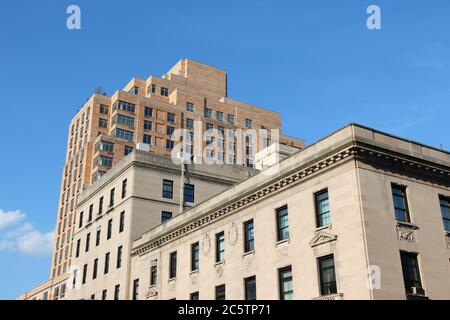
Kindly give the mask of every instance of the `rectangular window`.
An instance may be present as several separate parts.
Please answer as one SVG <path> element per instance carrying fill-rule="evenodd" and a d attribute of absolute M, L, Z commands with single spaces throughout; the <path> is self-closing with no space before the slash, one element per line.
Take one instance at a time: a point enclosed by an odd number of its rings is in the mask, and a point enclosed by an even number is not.
<path fill-rule="evenodd" d="M 172 217 L 172 212 L 164 211 L 162 211 L 161 218 L 161 223 L 163 223 L 171 219 Z"/>
<path fill-rule="evenodd" d="M 110 254 L 109 252 L 105 254 L 105 259 L 104 270 L 104 274 L 108 274 L 109 270 Z"/>
<path fill-rule="evenodd" d="M 115 288 L 114 300 L 119 300 L 120 289 L 120 285 L 116 285 Z"/>
<path fill-rule="evenodd" d="M 420 295 L 424 295 L 425 293 L 422 286 L 419 265 L 418 260 L 418 256 L 416 253 L 412 253 L 401 251 L 400 253 L 405 289 L 407 294 Z"/>
<path fill-rule="evenodd" d="M 123 211 L 120 213 L 119 226 L 119 233 L 123 232 L 124 231 L 125 215 L 125 211 Z"/>
<path fill-rule="evenodd" d="M 219 111 L 217 111 L 216 114 L 216 120 L 219 121 L 223 121 L 223 116 L 224 116 L 223 112 Z"/>
<path fill-rule="evenodd" d="M 195 104 L 191 102 L 186 102 L 186 110 L 190 112 L 194 112 L 195 106 Z"/>
<path fill-rule="evenodd" d="M 278 270 L 279 276 L 280 296 L 280 300 L 293 300 L 293 283 L 292 270 L 291 266 L 289 266 Z"/>
<path fill-rule="evenodd" d="M 87 270 L 88 266 L 86 263 L 83 267 L 82 283 L 83 284 L 87 283 L 86 282 L 87 276 Z"/>
<path fill-rule="evenodd" d="M 88 233 L 86 236 L 85 251 L 86 252 L 90 251 L 89 250 L 90 242 L 90 235 L 92 234 Z"/>
<path fill-rule="evenodd" d="M 212 116 L 212 109 L 205 107 L 204 110 L 204 117 L 207 118 L 211 118 Z"/>
<path fill-rule="evenodd" d="M 152 130 L 152 122 L 150 121 L 144 120 L 144 130 L 148 130 L 148 131 Z"/>
<path fill-rule="evenodd" d="M 193 129 L 194 127 L 194 120 L 190 118 L 186 118 L 186 127 L 189 129 Z"/>
<path fill-rule="evenodd" d="M 131 131 L 125 130 L 118 128 L 116 128 L 113 132 L 113 136 L 120 139 L 132 141 L 133 139 L 133 132 Z"/>
<path fill-rule="evenodd" d="M 127 191 L 127 179 L 124 179 L 122 183 L 122 191 L 121 195 L 122 199 L 125 198 Z"/>
<path fill-rule="evenodd" d="M 76 251 L 76 258 L 80 257 L 79 256 L 80 251 L 81 239 L 79 239 L 77 240 Z"/>
<path fill-rule="evenodd" d="M 100 141 L 96 144 L 95 149 L 97 151 L 104 151 L 110 153 L 114 153 L 114 143 L 105 141 Z"/>
<path fill-rule="evenodd" d="M 287 205 L 276 210 L 277 220 L 277 230 L 278 228 L 277 236 L 277 240 L 280 241 L 285 240 L 289 238 L 289 232 L 288 213 L 288 209 Z"/>
<path fill-rule="evenodd" d="M 98 263 L 98 259 L 95 259 L 94 261 L 93 270 L 93 274 L 92 279 L 96 279 L 97 275 Z"/>
<path fill-rule="evenodd" d="M 113 220 L 112 218 L 108 221 L 107 236 L 107 240 L 111 239 L 112 233 L 112 228 Z"/>
<path fill-rule="evenodd" d="M 160 90 L 160 92 L 162 96 L 166 96 L 167 97 L 169 93 L 169 89 L 165 87 L 161 87 Z"/>
<path fill-rule="evenodd" d="M 113 158 L 105 156 L 98 156 L 94 161 L 94 163 L 98 166 L 102 166 L 107 168 L 111 168 L 113 163 Z"/>
<path fill-rule="evenodd" d="M 156 85 L 154 84 L 152 84 L 148 87 L 147 92 L 150 93 L 155 93 L 156 91 Z"/>
<path fill-rule="evenodd" d="M 102 197 L 104 196 L 100 197 L 99 202 L 99 209 L 98 214 L 102 214 L 103 210 L 103 203 L 104 197 Z"/>
<path fill-rule="evenodd" d="M 114 202 L 115 188 L 114 188 L 110 190 L 110 198 L 109 207 L 113 207 L 114 206 Z"/>
<path fill-rule="evenodd" d="M 330 212 L 329 207 L 329 203 L 328 190 L 326 189 L 319 192 L 314 195 L 315 201 L 316 219 L 317 227 L 320 227 L 325 226 L 331 224 Z"/>
<path fill-rule="evenodd" d="M 91 204 L 89 208 L 88 221 L 89 223 L 92 219 L 93 211 L 93 204 Z"/>
<path fill-rule="evenodd" d="M 177 251 L 170 253 L 169 271 L 169 278 L 172 279 L 176 277 L 177 267 Z"/>
<path fill-rule="evenodd" d="M 150 286 L 156 286 L 157 278 L 157 271 L 156 260 L 153 260 L 152 262 L 153 264 L 150 269 Z"/>
<path fill-rule="evenodd" d="M 199 244 L 198 242 L 191 245 L 191 271 L 194 271 L 199 270 Z"/>
<path fill-rule="evenodd" d="M 121 246 L 119 246 L 117 252 L 116 268 L 118 269 L 121 268 L 122 262 L 122 255 L 123 247 Z"/>
<path fill-rule="evenodd" d="M 170 123 L 174 123 L 175 121 L 175 114 L 173 113 L 168 112 L 167 115 L 167 121 Z"/>
<path fill-rule="evenodd" d="M 193 292 L 195 293 L 191 293 L 190 296 L 190 300 L 199 300 L 199 292 Z"/>
<path fill-rule="evenodd" d="M 318 259 L 319 266 L 320 286 L 320 292 L 322 296 L 330 295 L 337 293 L 337 289 L 335 271 L 334 258 L 332 254 L 328 256 L 322 257 Z"/>
<path fill-rule="evenodd" d="M 175 129 L 173 126 L 167 126 L 166 129 L 166 134 L 168 135 L 172 135 Z"/>
<path fill-rule="evenodd" d="M 245 294 L 245 300 L 256 300 L 256 278 L 257 277 L 253 276 L 245 279 L 244 278 Z"/>
<path fill-rule="evenodd" d="M 244 223 L 244 248 L 245 252 L 250 252 L 254 250 L 254 225 L 253 220 L 250 220 Z"/>
<path fill-rule="evenodd" d="M 99 112 L 102 114 L 108 114 L 108 108 L 109 110 L 108 106 L 102 105 L 100 105 L 99 108 Z"/>
<path fill-rule="evenodd" d="M 219 232 L 221 233 L 216 234 L 216 262 L 219 262 L 224 261 L 225 253 L 225 239 L 224 232 Z"/>
<path fill-rule="evenodd" d="M 440 206 L 443 222 L 445 231 L 450 232 L 450 198 L 444 197 L 445 196 L 440 196 L 439 198 L 440 202 Z"/>
<path fill-rule="evenodd" d="M 100 242 L 101 234 L 101 229 L 98 229 L 96 233 L 96 246 L 99 246 Z"/>
<path fill-rule="evenodd" d="M 393 201 L 395 213 L 395 217 L 397 221 L 408 222 L 410 222 L 410 219 L 408 207 L 406 193 L 406 187 L 393 184 L 392 185 L 392 191 Z"/>
<path fill-rule="evenodd" d="M 107 298 L 107 290 L 106 289 L 102 291 L 102 300 L 106 300 Z"/>
<path fill-rule="evenodd" d="M 252 128 L 253 126 L 253 122 L 252 120 L 247 118 L 245 121 L 246 127 L 248 128 Z"/>
<path fill-rule="evenodd" d="M 226 298 L 225 292 L 226 294 L 225 288 L 225 284 L 214 287 L 216 288 L 215 289 L 215 300 L 225 300 Z"/>
<path fill-rule="evenodd" d="M 227 122 L 230 124 L 234 124 L 235 120 L 234 115 L 228 114 L 227 117 Z"/>
<path fill-rule="evenodd" d="M 124 101 L 120 101 L 120 100 L 113 104 L 113 111 L 118 110 L 116 109 L 121 110 L 133 113 L 135 112 L 135 104 L 129 103 Z"/>
<path fill-rule="evenodd" d="M 174 146 L 174 141 L 169 139 L 167 140 L 166 141 L 166 149 L 168 150 L 172 150 Z"/>
<path fill-rule="evenodd" d="M 132 152 L 133 152 L 133 147 L 127 146 L 125 146 L 124 149 L 124 155 L 126 156 Z"/>
<path fill-rule="evenodd" d="M 144 115 L 147 116 L 151 117 L 153 114 L 153 108 L 149 107 L 145 107 L 144 110 Z"/>
<path fill-rule="evenodd" d="M 144 134 L 143 137 L 143 143 L 151 145 L 152 140 L 152 136 L 150 135 Z"/>
<path fill-rule="evenodd" d="M 133 282 L 133 300 L 138 300 L 139 288 L 139 279 L 135 279 Z"/>
<path fill-rule="evenodd" d="M 83 222 L 83 212 L 84 211 L 80 212 L 79 217 L 79 226 L 77 227 L 82 228 Z"/>
<path fill-rule="evenodd" d="M 108 126 L 108 120 L 101 118 L 99 118 L 98 126 L 101 128 L 107 128 Z"/>
<path fill-rule="evenodd" d="M 173 181 L 164 179 L 163 181 L 162 196 L 164 198 L 172 199 L 173 197 Z"/>
<path fill-rule="evenodd" d="M 134 117 L 125 116 L 120 114 L 116 114 L 112 119 L 112 124 L 117 124 L 121 125 L 126 126 L 131 129 L 135 128 L 134 127 L 135 119 Z"/>
<path fill-rule="evenodd" d="M 194 203 L 194 185 L 190 184 L 185 184 L 184 187 L 184 202 L 187 202 Z"/>

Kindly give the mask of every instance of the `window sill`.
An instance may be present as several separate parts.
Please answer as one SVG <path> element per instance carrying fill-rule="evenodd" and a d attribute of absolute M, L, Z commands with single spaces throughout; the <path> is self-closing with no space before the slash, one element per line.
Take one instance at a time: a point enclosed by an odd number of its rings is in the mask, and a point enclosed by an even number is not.
<path fill-rule="evenodd" d="M 343 300 L 343 293 L 337 293 L 335 294 L 325 295 L 314 298 L 311 300 Z"/>
<path fill-rule="evenodd" d="M 315 231 L 316 232 L 327 229 L 332 229 L 332 224 L 327 224 L 329 225 L 326 225 L 319 227 L 316 228 Z"/>
<path fill-rule="evenodd" d="M 401 226 L 409 228 L 416 230 L 419 229 L 418 225 L 414 224 L 415 223 L 407 222 L 399 221 L 397 220 L 396 222 L 398 226 Z"/>
<path fill-rule="evenodd" d="M 224 265 L 225 264 L 225 260 L 221 260 L 223 261 L 216 262 L 214 265 L 215 267 L 220 265 Z"/>
<path fill-rule="evenodd" d="M 169 283 L 172 282 L 176 282 L 176 277 L 172 278 L 171 277 L 168 281 Z"/>
<path fill-rule="evenodd" d="M 255 255 L 255 250 L 251 250 L 253 251 L 250 251 L 243 253 L 243 257 L 254 255 Z"/>
<path fill-rule="evenodd" d="M 275 245 L 276 246 L 278 246 L 285 243 L 290 243 L 290 238 L 286 238 L 288 239 L 281 240 L 276 242 Z"/>
<path fill-rule="evenodd" d="M 190 272 L 190 276 L 195 275 L 196 275 L 200 272 L 199 271 L 197 268 L 196 270 L 194 270 Z"/>

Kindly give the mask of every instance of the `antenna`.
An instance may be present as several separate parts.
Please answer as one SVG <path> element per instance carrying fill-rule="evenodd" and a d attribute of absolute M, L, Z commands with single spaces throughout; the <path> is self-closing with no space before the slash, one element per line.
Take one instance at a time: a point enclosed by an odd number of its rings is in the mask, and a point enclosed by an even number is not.
<path fill-rule="evenodd" d="M 102 95 L 106 95 L 106 94 L 101 86 L 97 86 L 94 90 L 94 93 L 97 94 Z"/>

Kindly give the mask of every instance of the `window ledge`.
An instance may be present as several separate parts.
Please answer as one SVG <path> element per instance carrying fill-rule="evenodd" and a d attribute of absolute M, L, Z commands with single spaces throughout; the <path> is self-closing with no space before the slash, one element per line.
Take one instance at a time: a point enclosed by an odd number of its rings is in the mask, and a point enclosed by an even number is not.
<path fill-rule="evenodd" d="M 343 293 L 335 293 L 337 294 L 326 295 L 314 298 L 311 300 L 343 300 Z"/>
<path fill-rule="evenodd" d="M 225 264 L 225 260 L 221 260 L 223 261 L 216 262 L 214 265 L 215 267 L 220 265 L 224 265 Z"/>
<path fill-rule="evenodd" d="M 250 251 L 246 252 L 243 253 L 243 257 L 255 255 L 255 250 Z"/>
<path fill-rule="evenodd" d="M 176 282 L 176 277 L 168 279 L 169 284 L 171 282 Z"/>
<path fill-rule="evenodd" d="M 290 238 L 288 238 L 283 240 L 277 241 L 275 245 L 278 246 L 285 243 L 290 243 Z"/>
<path fill-rule="evenodd" d="M 195 270 L 194 270 L 190 272 L 190 276 L 195 275 L 199 273 L 199 270 L 197 269 Z"/>
<path fill-rule="evenodd" d="M 315 231 L 316 232 L 327 229 L 332 229 L 332 224 L 327 224 L 329 225 L 326 225 L 319 227 L 316 228 Z"/>
<path fill-rule="evenodd" d="M 408 228 L 415 229 L 415 230 L 419 229 L 419 226 L 413 223 L 400 221 L 397 220 L 396 222 L 398 226 L 406 227 Z"/>

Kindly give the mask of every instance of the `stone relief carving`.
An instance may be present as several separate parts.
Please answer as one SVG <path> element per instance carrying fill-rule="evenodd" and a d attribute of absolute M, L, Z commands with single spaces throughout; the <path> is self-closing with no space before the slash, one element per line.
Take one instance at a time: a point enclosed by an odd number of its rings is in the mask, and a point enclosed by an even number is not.
<path fill-rule="evenodd" d="M 198 275 L 197 273 L 193 273 L 190 275 L 191 283 L 192 284 L 194 285 L 198 283 Z"/>
<path fill-rule="evenodd" d="M 248 256 L 244 256 L 244 258 L 243 265 L 245 270 L 251 269 L 249 268 L 252 266 L 254 259 L 254 255 L 246 255 Z"/>
<path fill-rule="evenodd" d="M 322 230 L 321 230 L 317 232 L 316 233 L 309 243 L 310 246 L 313 247 L 326 243 L 330 242 L 335 241 L 337 240 L 337 236 L 329 233 Z"/>
<path fill-rule="evenodd" d="M 158 293 L 157 289 L 155 287 L 151 287 L 146 294 L 146 298 L 149 299 L 153 300 L 157 299 Z"/>
<path fill-rule="evenodd" d="M 397 231 L 398 239 L 410 242 L 415 242 L 416 240 L 415 229 L 411 227 L 401 225 L 397 225 Z"/>
<path fill-rule="evenodd" d="M 171 280 L 168 285 L 170 291 L 171 289 L 171 291 L 175 290 L 176 282 L 175 280 Z"/>
<path fill-rule="evenodd" d="M 205 235 L 202 241 L 202 251 L 205 256 L 207 256 L 209 254 L 211 247 L 211 243 L 210 238 L 208 234 L 205 234 Z"/>
<path fill-rule="evenodd" d="M 282 256 L 283 257 L 288 255 L 288 242 L 284 242 L 286 243 L 282 243 L 278 245 L 277 246 L 277 250 L 278 256 Z"/>
<path fill-rule="evenodd" d="M 228 231 L 228 241 L 231 246 L 233 246 L 237 243 L 238 239 L 238 229 L 236 223 L 237 222 L 233 222 L 231 226 Z"/>
<path fill-rule="evenodd" d="M 220 265 L 216 265 L 215 268 L 216 275 L 220 278 L 221 278 L 224 272 L 224 269 L 222 264 L 218 264 Z"/>

